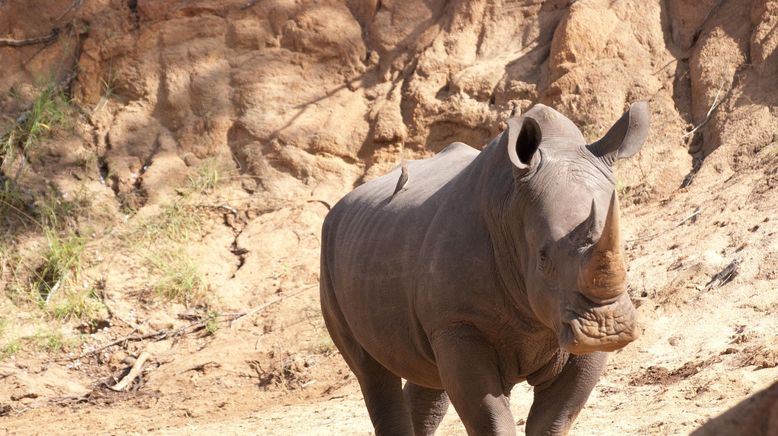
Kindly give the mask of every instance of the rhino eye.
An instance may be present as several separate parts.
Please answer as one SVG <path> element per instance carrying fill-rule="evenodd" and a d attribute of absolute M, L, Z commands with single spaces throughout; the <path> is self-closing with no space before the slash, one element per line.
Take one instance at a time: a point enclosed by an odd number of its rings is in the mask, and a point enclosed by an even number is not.
<path fill-rule="evenodd" d="M 595 242 L 591 236 L 589 235 L 581 241 L 578 242 L 578 250 L 579 252 L 583 252 L 589 249 Z"/>
<path fill-rule="evenodd" d="M 575 251 L 581 252 L 585 251 L 595 243 L 591 234 L 588 230 L 585 232 L 575 232 L 570 235 L 570 241 L 573 247 L 575 247 Z"/>
<path fill-rule="evenodd" d="M 551 261 L 545 249 L 541 249 L 539 253 L 538 262 L 538 269 L 545 273 L 549 273 L 552 269 Z"/>

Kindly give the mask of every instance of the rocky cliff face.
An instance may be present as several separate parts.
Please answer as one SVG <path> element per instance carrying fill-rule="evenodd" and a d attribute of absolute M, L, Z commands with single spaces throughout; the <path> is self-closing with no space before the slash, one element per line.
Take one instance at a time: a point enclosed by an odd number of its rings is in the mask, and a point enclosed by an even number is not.
<path fill-rule="evenodd" d="M 480 147 L 503 128 L 503 121 L 513 109 L 526 110 L 536 101 L 553 106 L 581 125 L 588 140 L 596 139 L 632 100 L 650 100 L 653 120 L 650 138 L 639 159 L 620 168 L 624 188 L 635 201 L 668 194 L 693 168 L 687 150 L 700 161 L 724 146 L 710 166 L 727 173 L 747 159 L 748 150 L 771 141 L 776 124 L 774 89 L 778 64 L 775 54 L 777 9 L 775 1 L 684 1 L 651 2 L 550 0 L 545 2 L 343 1 L 320 2 L 199 0 L 170 2 L 102 0 L 78 2 L 48 0 L 32 2 L 40 14 L 26 14 L 31 2 L 4 2 L 0 26 L 17 39 L 30 38 L 60 27 L 60 38 L 48 46 L 0 47 L 4 61 L 0 92 L 8 92 L 37 77 L 79 71 L 71 87 L 73 97 L 90 110 L 91 133 L 84 138 L 105 163 L 116 194 L 140 193 L 150 198 L 199 159 L 216 156 L 254 177 L 262 190 L 276 197 L 320 196 L 330 202 L 355 183 L 378 174 L 397 162 L 400 155 L 416 156 L 431 153 L 456 140 Z"/>

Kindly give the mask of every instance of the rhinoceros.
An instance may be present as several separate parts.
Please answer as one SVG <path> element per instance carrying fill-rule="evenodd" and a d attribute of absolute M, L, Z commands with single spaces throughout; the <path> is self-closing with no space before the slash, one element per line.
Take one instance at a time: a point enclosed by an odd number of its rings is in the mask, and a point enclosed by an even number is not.
<path fill-rule="evenodd" d="M 589 145 L 573 122 L 552 108 L 538 104 L 521 116 L 509 117 L 506 129 L 480 151 L 461 143 L 453 143 L 431 158 L 415 161 L 362 185 L 343 197 L 326 216 L 322 230 L 320 293 L 323 316 L 332 340 L 357 378 L 376 434 L 434 434 L 451 402 L 469 434 L 515 434 L 516 428 L 508 403 L 512 386 L 525 380 L 534 388 L 534 398 L 526 423 L 526 434 L 566 434 L 587 400 L 606 363 L 607 353 L 624 347 L 639 336 L 636 313 L 626 289 L 626 267 L 619 235 L 619 211 L 612 166 L 616 160 L 637 154 L 648 134 L 649 111 L 647 102 L 634 103 L 601 139 Z M 400 171 L 407 178 L 399 190 Z"/>

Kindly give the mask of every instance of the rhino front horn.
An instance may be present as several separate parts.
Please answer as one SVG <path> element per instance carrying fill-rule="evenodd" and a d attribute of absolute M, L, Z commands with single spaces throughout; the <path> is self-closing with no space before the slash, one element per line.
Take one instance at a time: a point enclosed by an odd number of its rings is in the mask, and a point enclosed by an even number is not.
<path fill-rule="evenodd" d="M 619 209 L 617 196 L 614 189 L 604 227 L 600 238 L 593 248 L 589 258 L 584 263 L 579 271 L 578 286 L 581 293 L 595 300 L 611 300 L 621 295 L 626 290 L 626 270 L 621 247 L 619 223 Z"/>

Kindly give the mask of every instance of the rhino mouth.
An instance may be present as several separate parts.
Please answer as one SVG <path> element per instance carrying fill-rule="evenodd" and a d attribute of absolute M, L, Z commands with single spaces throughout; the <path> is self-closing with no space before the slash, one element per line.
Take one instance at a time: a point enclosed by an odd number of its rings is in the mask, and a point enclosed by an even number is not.
<path fill-rule="evenodd" d="M 614 351 L 622 348 L 639 337 L 639 333 L 635 309 L 626 292 L 613 301 L 602 304 L 595 303 L 579 293 L 563 312 L 562 322 L 563 326 L 559 340 L 560 347 L 566 351 L 575 354 L 583 354 L 598 351 Z"/>

